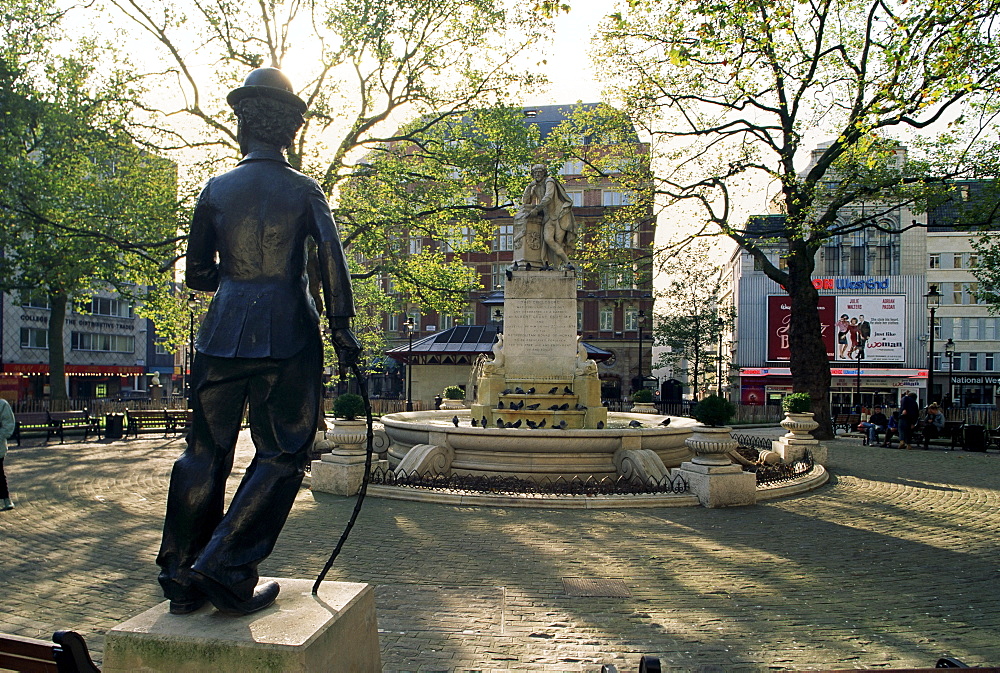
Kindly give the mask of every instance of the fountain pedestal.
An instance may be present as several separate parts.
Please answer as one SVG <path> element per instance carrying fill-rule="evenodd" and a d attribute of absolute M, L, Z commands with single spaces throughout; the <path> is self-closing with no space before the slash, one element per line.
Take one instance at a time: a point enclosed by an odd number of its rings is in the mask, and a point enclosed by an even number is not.
<path fill-rule="evenodd" d="M 569 429 L 594 428 L 607 421 L 607 409 L 601 405 L 600 384 L 595 363 L 588 358 L 577 337 L 577 278 L 574 270 L 534 270 L 514 270 L 505 287 L 504 329 L 500 348 L 496 349 L 493 361 L 484 363 L 476 382 L 476 398 L 469 411 L 473 418 L 487 420 L 487 427 L 497 427 L 497 423 L 545 424 L 547 428 L 559 426 Z"/>

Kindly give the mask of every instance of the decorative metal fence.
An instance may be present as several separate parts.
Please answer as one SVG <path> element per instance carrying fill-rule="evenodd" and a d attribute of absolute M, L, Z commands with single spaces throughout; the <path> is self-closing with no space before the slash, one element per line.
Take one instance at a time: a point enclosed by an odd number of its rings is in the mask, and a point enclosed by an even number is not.
<path fill-rule="evenodd" d="M 138 399 L 118 400 L 107 398 L 71 398 L 67 400 L 54 402 L 48 399 L 17 400 L 11 406 L 16 413 L 40 412 L 49 411 L 77 411 L 88 410 L 93 417 L 110 413 L 122 413 L 127 409 L 138 410 L 184 409 L 188 408 L 186 397 L 178 396 L 165 396 L 159 401 L 153 401 L 149 399 Z"/>
<path fill-rule="evenodd" d="M 760 460 L 760 452 L 770 450 L 772 446 L 772 438 L 744 434 L 731 433 L 732 438 L 739 444 L 738 450 L 742 456 L 755 463 L 753 466 L 744 466 L 744 471 L 755 472 L 758 485 L 776 483 L 793 480 L 812 471 L 814 463 L 811 453 L 807 452 L 803 458 L 788 464 L 781 463 L 775 464 L 767 464 Z"/>
<path fill-rule="evenodd" d="M 371 484 L 443 491 L 479 493 L 502 495 L 540 495 L 547 496 L 570 495 L 596 496 L 603 495 L 678 494 L 688 492 L 688 482 L 681 476 L 665 477 L 661 480 L 645 482 L 641 480 L 622 477 L 605 477 L 599 479 L 592 477 L 525 479 L 509 476 L 436 475 L 413 473 L 400 473 L 379 468 L 372 471 Z"/>

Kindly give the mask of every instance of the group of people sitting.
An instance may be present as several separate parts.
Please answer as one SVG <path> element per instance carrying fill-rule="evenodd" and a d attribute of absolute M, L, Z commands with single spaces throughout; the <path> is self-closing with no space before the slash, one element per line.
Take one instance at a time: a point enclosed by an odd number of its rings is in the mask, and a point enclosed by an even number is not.
<path fill-rule="evenodd" d="M 884 433 L 885 437 L 880 446 L 889 447 L 893 436 L 898 436 L 898 449 L 910 450 L 914 449 L 913 442 L 914 432 L 919 426 L 926 440 L 934 439 L 941 436 L 945 427 L 944 413 L 937 402 L 930 403 L 921 417 L 916 394 L 909 392 L 903 394 L 899 409 L 891 412 L 890 416 L 886 416 L 882 406 L 875 406 L 870 417 L 859 425 L 859 429 L 866 433 L 865 444 L 878 445 L 878 435 Z"/>

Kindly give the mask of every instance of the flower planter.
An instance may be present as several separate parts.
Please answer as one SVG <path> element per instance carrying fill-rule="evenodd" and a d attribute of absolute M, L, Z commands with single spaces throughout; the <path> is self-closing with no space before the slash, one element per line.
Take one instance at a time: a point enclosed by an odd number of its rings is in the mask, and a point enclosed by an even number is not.
<path fill-rule="evenodd" d="M 460 410 L 465 408 L 463 400 L 444 399 L 441 403 L 440 408 L 442 410 Z"/>
<path fill-rule="evenodd" d="M 632 413 L 636 413 L 657 414 L 659 413 L 656 407 L 652 402 L 648 403 L 636 402 L 631 410 Z"/>
<path fill-rule="evenodd" d="M 813 412 L 797 413 L 786 412 L 786 417 L 779 423 L 787 432 L 786 437 L 802 439 L 812 439 L 810 431 L 817 428 L 820 424 L 814 420 Z"/>
<path fill-rule="evenodd" d="M 732 461 L 727 454 L 738 447 L 738 443 L 731 437 L 731 428 L 727 426 L 707 426 L 700 424 L 694 426 L 692 435 L 684 442 L 696 455 L 691 462 L 699 465 L 712 466 L 721 466 L 730 465 Z"/>
<path fill-rule="evenodd" d="M 367 421 L 361 420 L 333 419 L 333 429 L 326 432 L 327 439 L 335 443 L 337 448 L 349 451 L 365 450 L 367 439 Z"/>

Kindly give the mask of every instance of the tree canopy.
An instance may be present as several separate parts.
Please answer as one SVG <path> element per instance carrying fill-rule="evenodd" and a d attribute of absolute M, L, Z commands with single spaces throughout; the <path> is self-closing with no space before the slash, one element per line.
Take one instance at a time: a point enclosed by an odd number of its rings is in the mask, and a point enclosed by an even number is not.
<path fill-rule="evenodd" d="M 685 206 L 698 224 L 690 235 L 726 235 L 748 251 L 768 276 L 788 289 L 792 308 L 790 363 L 795 390 L 810 393 L 822 432 L 832 433 L 827 395 L 830 374 L 820 333 L 816 291 L 811 282 L 817 251 L 828 238 L 876 226 L 895 233 L 913 225 L 912 221 L 888 228 L 883 221 L 888 210 L 907 204 L 918 210 L 944 183 L 975 171 L 973 158 L 996 149 L 995 110 L 990 103 L 1000 83 L 1000 45 L 996 20 L 1000 1 L 970 0 L 954 3 L 926 0 L 889 4 L 876 0 L 823 0 L 805 3 L 792 0 L 750 0 L 728 3 L 633 1 L 603 24 L 596 50 L 631 113 L 654 141 L 655 190 L 665 207 Z M 747 232 L 748 216 L 770 210 L 784 215 L 770 231 Z M 765 252 L 776 241 L 785 247 L 787 268 L 780 268 Z M 848 206 L 861 200 L 884 205 L 848 215 Z M 899 162 L 896 150 L 902 141 L 910 146 L 910 161 Z M 814 153 L 809 151 L 823 139 L 830 139 Z"/>

